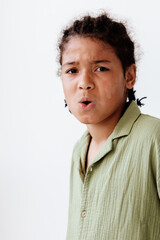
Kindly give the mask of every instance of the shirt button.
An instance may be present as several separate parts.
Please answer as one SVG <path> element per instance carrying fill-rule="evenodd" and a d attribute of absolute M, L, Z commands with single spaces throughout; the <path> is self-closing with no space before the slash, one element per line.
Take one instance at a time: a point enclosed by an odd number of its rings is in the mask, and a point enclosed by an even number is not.
<path fill-rule="evenodd" d="M 92 172 L 93 168 L 92 170 L 92 166 L 90 169 L 90 172 Z"/>
<path fill-rule="evenodd" d="M 84 211 L 86 210 L 82 211 L 82 216 L 83 218 L 86 217 L 86 211 Z"/>

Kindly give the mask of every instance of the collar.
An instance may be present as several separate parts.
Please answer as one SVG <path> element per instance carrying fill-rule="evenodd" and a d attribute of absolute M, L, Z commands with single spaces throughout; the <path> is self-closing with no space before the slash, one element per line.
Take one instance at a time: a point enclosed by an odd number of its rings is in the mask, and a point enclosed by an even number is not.
<path fill-rule="evenodd" d="M 112 139 L 114 139 L 129 135 L 133 126 L 135 122 L 139 117 L 141 114 L 140 110 L 137 105 L 133 100 L 126 110 L 123 115 L 120 119 L 115 128 L 112 134 Z"/>
<path fill-rule="evenodd" d="M 106 142 L 100 151 L 97 155 L 92 163 L 92 165 L 103 157 L 112 150 L 113 144 L 113 140 L 129 135 L 131 131 L 134 124 L 141 114 L 140 110 L 137 105 L 134 101 L 132 101 L 117 124 L 112 133 L 108 138 Z M 74 154 L 74 160 L 78 166 L 80 172 L 84 177 L 85 171 L 85 166 L 86 156 L 88 149 L 91 137 L 88 131 L 88 129 L 83 135 L 79 141 L 77 142 Z"/>

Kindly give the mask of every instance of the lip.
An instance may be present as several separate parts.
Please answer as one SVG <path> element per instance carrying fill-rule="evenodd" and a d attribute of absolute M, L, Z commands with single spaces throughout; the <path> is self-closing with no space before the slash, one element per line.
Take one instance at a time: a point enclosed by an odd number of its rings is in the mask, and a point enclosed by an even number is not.
<path fill-rule="evenodd" d="M 82 97 L 79 102 L 80 103 L 87 101 L 93 102 L 93 99 L 89 97 Z"/>
<path fill-rule="evenodd" d="M 82 97 L 78 103 L 80 108 L 83 110 L 88 111 L 92 109 L 95 105 L 94 101 L 92 101 L 94 100 L 88 97 Z M 86 105 L 84 102 L 87 102 L 85 101 L 91 102 Z"/>

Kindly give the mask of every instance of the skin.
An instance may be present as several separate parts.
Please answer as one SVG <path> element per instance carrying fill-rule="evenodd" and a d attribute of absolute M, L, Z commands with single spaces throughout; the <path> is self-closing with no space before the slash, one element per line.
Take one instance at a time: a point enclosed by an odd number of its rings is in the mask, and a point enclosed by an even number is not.
<path fill-rule="evenodd" d="M 122 65 L 120 60 L 115 53 L 114 49 L 110 45 L 99 40 L 87 37 L 73 36 L 65 46 L 65 48 L 62 54 L 62 75 L 61 75 L 63 86 L 64 94 L 69 108 L 72 113 L 78 120 L 86 125 L 92 137 L 89 148 L 87 160 L 87 167 L 103 145 L 110 134 L 111 134 L 124 111 L 127 94 L 127 88 L 130 89 L 134 87 L 136 76 L 136 68 L 134 64 L 129 67 L 124 76 Z M 82 102 L 87 100 L 91 103 L 87 105 Z"/>

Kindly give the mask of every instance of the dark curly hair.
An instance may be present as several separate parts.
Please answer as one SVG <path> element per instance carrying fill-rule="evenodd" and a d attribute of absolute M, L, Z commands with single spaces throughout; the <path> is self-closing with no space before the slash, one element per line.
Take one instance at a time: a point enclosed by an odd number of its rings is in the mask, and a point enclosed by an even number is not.
<path fill-rule="evenodd" d="M 111 45 L 114 49 L 116 54 L 120 60 L 123 68 L 124 74 L 129 66 L 132 64 L 135 64 L 135 50 L 134 43 L 131 39 L 124 24 L 120 22 L 118 22 L 112 19 L 106 14 L 103 13 L 97 17 L 93 17 L 88 15 L 83 17 L 79 20 L 75 20 L 71 26 L 67 28 L 63 31 L 62 36 L 59 42 L 59 48 L 60 54 L 59 59 L 59 63 L 62 64 L 62 55 L 65 48 L 66 43 L 74 36 L 78 36 L 95 38 Z M 133 99 L 134 101 L 136 100 L 135 95 L 135 91 L 132 89 L 128 89 L 128 99 L 130 103 Z M 139 99 L 137 99 L 137 103 L 139 106 L 143 105 Z"/>

